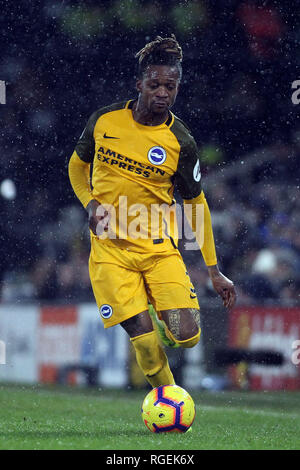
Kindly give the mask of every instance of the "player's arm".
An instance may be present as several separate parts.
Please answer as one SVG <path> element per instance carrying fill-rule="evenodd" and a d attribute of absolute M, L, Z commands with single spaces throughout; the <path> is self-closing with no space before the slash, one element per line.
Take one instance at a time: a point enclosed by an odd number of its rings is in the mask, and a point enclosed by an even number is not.
<path fill-rule="evenodd" d="M 208 267 L 217 265 L 217 259 L 210 212 L 201 184 L 201 173 L 199 153 L 196 143 L 192 136 L 186 131 L 181 142 L 181 148 L 177 170 L 175 176 L 175 183 L 184 201 L 185 214 L 195 236 L 202 253 L 205 262 Z M 197 210 L 200 204 L 202 211 Z"/>
<path fill-rule="evenodd" d="M 201 250 L 205 262 L 214 288 L 218 294 L 222 297 L 223 301 L 225 307 L 230 308 L 234 305 L 236 298 L 233 282 L 220 272 L 217 263 L 217 259 L 210 212 L 203 190 L 199 196 L 190 200 L 184 199 L 184 205 L 186 208 L 189 204 L 189 210 L 185 210 L 185 213 Z M 204 226 L 197 226 L 197 206 L 199 205 L 203 207 L 203 211 L 199 211 L 202 216 L 198 217 Z"/>
<path fill-rule="evenodd" d="M 184 211 L 190 225 L 195 236 L 202 253 L 203 258 L 207 267 L 209 267 L 217 265 L 217 258 L 210 211 L 203 191 L 202 189 L 200 195 L 191 199 L 184 199 Z M 197 211 L 198 207 L 199 207 L 203 210 Z"/>
<path fill-rule="evenodd" d="M 210 211 L 201 184 L 201 179 L 200 160 L 197 146 L 193 138 L 189 135 L 187 140 L 182 146 L 176 174 L 176 182 L 180 193 L 184 201 L 185 214 L 192 229 L 201 250 L 202 255 L 207 267 L 213 286 L 216 291 L 223 299 L 224 306 L 230 308 L 234 305 L 236 299 L 236 295 L 233 282 L 220 272 L 218 266 Z M 199 204 L 203 210 L 197 211 Z M 189 206 L 187 211 L 187 205 Z"/>
<path fill-rule="evenodd" d="M 78 198 L 88 213 L 89 221 L 89 226 L 93 233 L 97 236 L 97 226 L 108 213 L 100 214 L 99 211 L 99 206 L 102 206 L 97 200 L 93 198 L 90 181 L 90 166 L 93 160 L 95 144 L 94 143 L 93 130 L 95 123 L 95 115 L 93 114 L 90 118 L 81 136 L 69 161 L 68 170 L 70 182 L 75 194 Z"/>
<path fill-rule="evenodd" d="M 84 207 L 85 209 L 92 199 L 93 199 L 91 190 L 90 181 L 90 164 L 82 161 L 75 150 L 72 155 L 69 161 L 68 170 L 70 182 L 72 186 L 74 192 L 77 197 Z"/>

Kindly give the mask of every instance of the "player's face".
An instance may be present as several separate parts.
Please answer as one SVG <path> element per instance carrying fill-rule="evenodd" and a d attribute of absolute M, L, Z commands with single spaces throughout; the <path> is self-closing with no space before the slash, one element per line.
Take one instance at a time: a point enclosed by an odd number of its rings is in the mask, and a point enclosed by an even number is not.
<path fill-rule="evenodd" d="M 163 114 L 174 104 L 178 91 L 180 79 L 179 73 L 177 67 L 160 65 L 154 65 L 147 68 L 142 79 L 137 81 L 137 89 L 140 94 L 140 103 L 150 112 L 156 114 Z"/>

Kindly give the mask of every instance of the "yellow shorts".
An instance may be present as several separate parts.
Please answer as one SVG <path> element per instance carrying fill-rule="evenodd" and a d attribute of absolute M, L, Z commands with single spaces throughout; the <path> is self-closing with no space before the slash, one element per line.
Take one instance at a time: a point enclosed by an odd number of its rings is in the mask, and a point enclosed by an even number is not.
<path fill-rule="evenodd" d="M 198 300 L 179 251 L 175 249 L 160 253 L 138 253 L 115 247 L 108 246 L 92 238 L 92 244 L 97 243 L 96 250 L 92 248 L 89 263 L 90 278 L 94 294 L 105 328 L 118 324 L 148 309 L 148 300 L 152 303 L 157 312 L 177 308 L 199 308 Z"/>

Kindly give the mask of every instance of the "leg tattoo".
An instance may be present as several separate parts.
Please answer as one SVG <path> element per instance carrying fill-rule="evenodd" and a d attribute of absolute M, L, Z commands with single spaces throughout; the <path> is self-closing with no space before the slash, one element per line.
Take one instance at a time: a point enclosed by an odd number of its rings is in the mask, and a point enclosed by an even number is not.
<path fill-rule="evenodd" d="M 199 329 L 200 327 L 200 310 L 192 308 L 193 309 L 190 309 L 191 312 L 194 318 L 195 322 Z"/>
<path fill-rule="evenodd" d="M 175 338 L 179 340 L 180 338 L 180 310 L 178 309 L 173 309 L 175 310 L 170 310 L 168 313 L 168 327 L 170 331 Z"/>
<path fill-rule="evenodd" d="M 187 309 L 174 309 L 163 312 L 163 317 L 165 321 L 170 332 L 176 340 L 181 341 L 189 338 L 196 335 L 200 328 L 200 310 L 193 308 Z"/>

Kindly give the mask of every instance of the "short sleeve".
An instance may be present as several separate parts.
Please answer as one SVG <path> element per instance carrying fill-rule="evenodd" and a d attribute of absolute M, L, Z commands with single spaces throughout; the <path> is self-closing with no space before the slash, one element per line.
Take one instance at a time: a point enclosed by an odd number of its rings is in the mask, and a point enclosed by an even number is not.
<path fill-rule="evenodd" d="M 177 169 L 175 175 L 175 185 L 183 199 L 192 199 L 200 195 L 202 190 L 201 181 L 201 173 L 199 152 L 195 139 L 187 131 L 183 138 L 179 142 L 181 146 Z"/>
<path fill-rule="evenodd" d="M 95 149 L 94 132 L 95 123 L 97 119 L 94 112 L 90 117 L 85 128 L 84 129 L 76 145 L 75 150 L 81 160 L 87 163 L 92 163 L 94 158 Z"/>

